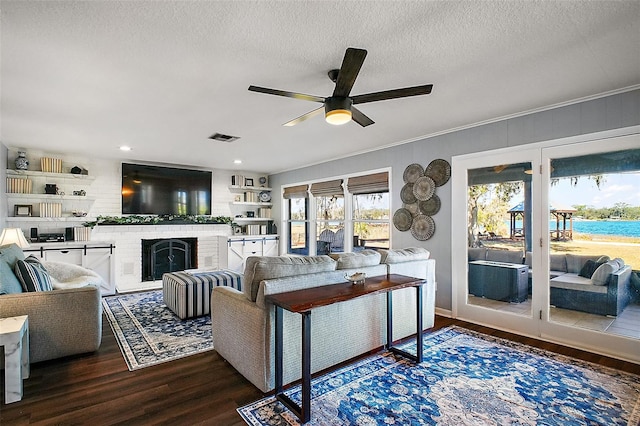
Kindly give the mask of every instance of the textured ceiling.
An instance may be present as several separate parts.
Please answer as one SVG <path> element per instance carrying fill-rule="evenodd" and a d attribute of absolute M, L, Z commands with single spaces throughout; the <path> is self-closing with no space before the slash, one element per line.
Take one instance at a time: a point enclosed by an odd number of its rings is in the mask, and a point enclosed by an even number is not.
<path fill-rule="evenodd" d="M 239 2 L 143 1 L 1 1 L 1 142 L 7 146 L 93 156 L 218 168 L 276 172 L 362 152 L 479 122 L 634 86 L 640 84 L 640 2 L 634 1 L 361 2 L 279 1 Z M 347 46 L 368 49 L 368 55 L 351 94 L 357 94 L 423 84 L 435 84 L 431 95 L 360 105 L 360 109 L 377 123 L 364 129 L 352 122 L 343 126 L 330 126 L 320 115 L 290 128 L 282 124 L 317 107 L 316 103 L 249 92 L 250 84 L 328 97 L 334 87 L 325 72 L 340 65 Z M 215 131 L 241 137 L 231 144 L 208 140 Z M 121 153 L 119 145 L 132 145 L 133 152 Z M 234 158 L 244 160 L 240 167 L 233 164 Z"/>

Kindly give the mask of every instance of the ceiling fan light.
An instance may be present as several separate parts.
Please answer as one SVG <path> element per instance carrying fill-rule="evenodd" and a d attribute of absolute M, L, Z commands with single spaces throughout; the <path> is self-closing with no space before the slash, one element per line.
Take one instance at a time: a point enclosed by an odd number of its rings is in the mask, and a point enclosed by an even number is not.
<path fill-rule="evenodd" d="M 333 125 L 342 125 L 347 123 L 352 120 L 352 115 L 350 110 L 342 109 L 335 109 L 337 110 L 327 111 L 325 117 L 326 122 Z"/>
<path fill-rule="evenodd" d="M 352 101 L 350 98 L 340 97 L 330 97 L 325 99 L 325 118 L 326 122 L 335 125 L 341 125 L 347 123 L 352 119 L 352 115 L 351 111 Z"/>

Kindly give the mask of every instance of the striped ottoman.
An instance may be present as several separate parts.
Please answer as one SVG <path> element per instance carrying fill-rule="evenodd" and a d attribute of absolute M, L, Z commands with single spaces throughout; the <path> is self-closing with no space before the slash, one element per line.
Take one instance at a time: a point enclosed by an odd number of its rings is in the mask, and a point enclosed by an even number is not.
<path fill-rule="evenodd" d="M 206 315 L 210 313 L 210 304 L 211 292 L 214 286 L 230 286 L 238 290 L 242 291 L 242 275 L 228 270 L 219 270 L 215 271 L 194 273 L 178 272 L 167 273 L 163 274 L 163 300 L 166 306 L 170 308 L 179 318 L 183 319 L 196 317 Z"/>

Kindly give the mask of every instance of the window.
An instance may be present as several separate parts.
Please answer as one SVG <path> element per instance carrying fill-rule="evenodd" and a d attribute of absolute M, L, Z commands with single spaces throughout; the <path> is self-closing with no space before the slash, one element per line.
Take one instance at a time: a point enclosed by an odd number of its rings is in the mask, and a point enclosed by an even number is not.
<path fill-rule="evenodd" d="M 390 206 L 389 195 L 388 172 L 374 174 L 349 178 L 348 183 L 348 190 L 353 196 L 353 235 L 354 247 L 375 248 L 390 248 Z"/>
<path fill-rule="evenodd" d="M 328 254 L 332 252 L 344 252 L 344 231 L 345 209 L 344 190 L 342 186 L 342 179 L 316 183 L 311 185 L 311 192 L 314 197 L 316 225 L 316 254 Z"/>
<path fill-rule="evenodd" d="M 287 230 L 288 234 L 288 248 L 287 252 L 293 254 L 309 254 L 308 235 L 309 231 L 308 214 L 308 185 L 301 185 L 293 187 L 285 188 L 283 196 L 288 204 L 287 208 L 288 212 Z"/>
<path fill-rule="evenodd" d="M 284 197 L 288 204 L 289 246 L 288 252 L 294 254 L 324 254 L 353 251 L 365 248 L 390 248 L 390 205 L 388 171 L 366 175 L 325 181 L 285 188 Z M 312 197 L 308 199 L 308 189 Z"/>
<path fill-rule="evenodd" d="M 359 194 L 353 196 L 353 224 L 354 246 L 370 248 L 389 248 L 390 227 L 389 222 L 389 192 L 383 193 Z"/>

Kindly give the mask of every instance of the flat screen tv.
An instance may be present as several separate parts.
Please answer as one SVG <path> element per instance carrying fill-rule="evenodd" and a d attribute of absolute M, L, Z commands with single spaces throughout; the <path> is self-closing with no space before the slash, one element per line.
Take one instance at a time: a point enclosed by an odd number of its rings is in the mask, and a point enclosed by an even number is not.
<path fill-rule="evenodd" d="M 126 163 L 122 163 L 122 214 L 177 215 L 211 215 L 211 208 L 212 172 L 188 169 Z"/>

